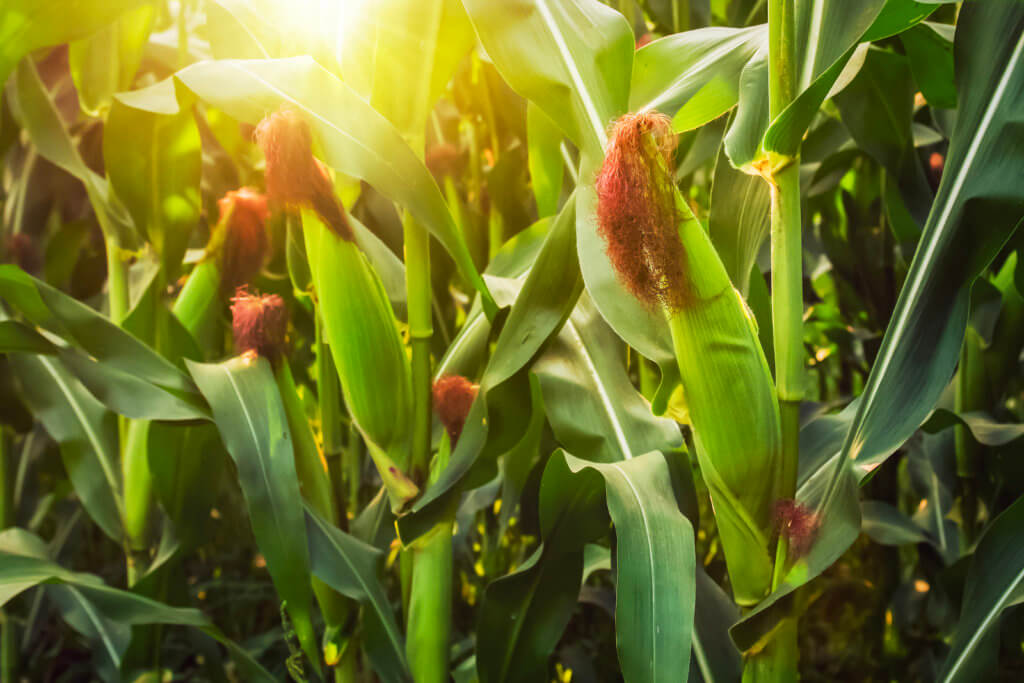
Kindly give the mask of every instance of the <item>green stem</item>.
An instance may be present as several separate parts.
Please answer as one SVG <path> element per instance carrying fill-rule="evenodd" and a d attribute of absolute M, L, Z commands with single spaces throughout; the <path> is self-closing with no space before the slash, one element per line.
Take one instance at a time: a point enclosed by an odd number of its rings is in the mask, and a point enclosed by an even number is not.
<path fill-rule="evenodd" d="M 796 664 L 798 660 L 797 620 L 791 617 L 781 621 L 771 634 L 763 649 L 748 657 L 745 663 L 742 678 L 743 683 L 794 683 L 799 679 Z"/>
<path fill-rule="evenodd" d="M 799 411 L 804 392 L 802 233 L 799 157 L 782 157 L 772 154 L 769 159 L 768 179 L 771 187 L 772 316 L 777 396 L 779 400 L 783 450 L 783 469 L 779 498 L 795 498 L 799 448 Z M 775 120 L 794 99 L 796 78 L 795 39 L 795 0 L 768 0 L 769 46 L 769 120 Z M 797 618 L 790 614 L 768 637 L 763 649 L 749 656 L 745 662 L 743 682 L 796 681 L 798 676 Z M 782 581 L 789 559 L 789 548 L 785 535 L 781 534 L 778 543 L 772 582 L 773 589 Z"/>
<path fill-rule="evenodd" d="M 429 233 L 412 218 L 411 214 L 405 212 L 403 220 L 405 243 L 408 312 L 413 390 L 413 413 L 410 470 L 414 481 L 423 481 L 426 477 L 430 454 L 431 432 L 431 385 L 432 381 L 430 347 L 433 334 L 430 267 L 430 250 Z"/>
<path fill-rule="evenodd" d="M 453 581 L 452 520 L 447 520 L 438 524 L 424 537 L 418 540 L 405 554 L 411 554 L 413 569 L 409 599 L 406 650 L 415 683 L 447 683 L 450 679 L 449 666 Z M 431 470 L 430 481 L 435 481 L 448 463 L 449 450 L 447 436 L 443 443 Z"/>
<path fill-rule="evenodd" d="M 955 431 L 955 450 L 961 497 L 962 531 L 965 546 L 969 547 L 974 542 L 978 512 L 977 477 L 981 455 L 981 447 L 965 425 L 957 425 Z M 986 407 L 984 389 L 985 371 L 982 354 L 982 340 L 973 327 L 968 325 L 961 349 L 959 370 L 957 377 L 955 403 L 956 413 L 961 414 Z"/>
<path fill-rule="evenodd" d="M 122 463 L 122 472 L 124 484 L 124 525 L 126 550 L 127 584 L 133 587 L 144 574 L 148 560 L 150 516 L 153 488 L 153 482 L 148 460 L 148 448 L 149 420 L 132 420 L 129 424 L 123 450 Z"/>
<path fill-rule="evenodd" d="M 106 249 L 108 277 L 109 314 L 112 321 L 119 326 L 123 323 L 130 309 L 129 280 L 128 276 L 129 270 L 128 261 L 124 258 L 120 245 L 116 239 L 108 236 L 106 240 Z"/>

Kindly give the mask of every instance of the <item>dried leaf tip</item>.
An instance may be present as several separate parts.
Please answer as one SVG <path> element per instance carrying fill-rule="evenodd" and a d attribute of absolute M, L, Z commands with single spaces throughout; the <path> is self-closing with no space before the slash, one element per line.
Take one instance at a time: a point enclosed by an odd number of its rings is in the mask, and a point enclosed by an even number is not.
<path fill-rule="evenodd" d="M 336 197 L 326 167 L 312 154 L 312 134 L 308 124 L 299 112 L 287 107 L 264 118 L 256 128 L 254 136 L 265 156 L 265 178 L 268 194 L 271 200 L 293 206 L 307 206 L 314 209 L 327 226 L 339 237 L 348 241 L 353 241 L 353 233 L 344 209 Z"/>
<path fill-rule="evenodd" d="M 285 352 L 288 321 L 288 311 L 282 298 L 277 295 L 265 295 L 251 294 L 241 287 L 232 299 L 232 311 L 234 339 L 237 350 L 244 353 L 252 351 L 275 364 Z"/>
<path fill-rule="evenodd" d="M 677 143 L 669 118 L 655 111 L 624 115 L 613 125 L 603 164 L 596 178 L 598 233 L 606 243 L 606 252 L 621 283 L 640 301 L 652 309 L 660 305 L 672 311 L 680 310 L 686 303 L 685 253 L 677 231 L 681 216 L 676 204 L 672 157 Z"/>
<path fill-rule="evenodd" d="M 222 291 L 231 292 L 248 283 L 262 268 L 268 248 L 268 242 L 265 225 L 269 215 L 266 197 L 253 188 L 243 187 L 237 190 L 227 192 L 218 202 L 220 217 L 221 243 L 214 246 L 218 253 L 222 274 Z"/>
<path fill-rule="evenodd" d="M 791 499 L 783 499 L 776 501 L 774 508 L 774 520 L 780 534 L 785 534 L 789 541 L 790 557 L 798 558 L 804 556 L 810 549 L 816 539 L 821 520 L 819 515 L 803 504 Z"/>
<path fill-rule="evenodd" d="M 434 409 L 448 434 L 453 448 L 456 444 L 461 433 L 473 402 L 477 395 L 479 387 L 464 377 L 457 375 L 445 375 L 436 380 L 433 386 L 433 401 Z"/>

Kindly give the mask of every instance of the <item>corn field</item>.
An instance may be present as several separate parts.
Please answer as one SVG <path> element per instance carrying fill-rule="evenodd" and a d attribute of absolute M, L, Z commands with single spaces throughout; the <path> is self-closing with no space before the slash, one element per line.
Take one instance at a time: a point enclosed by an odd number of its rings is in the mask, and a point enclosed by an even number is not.
<path fill-rule="evenodd" d="M 1024 681 L 1024 348 L 1024 0 L 0 0 L 0 681 L 332 681 L 336 683 L 769 683 L 798 681 Z"/>

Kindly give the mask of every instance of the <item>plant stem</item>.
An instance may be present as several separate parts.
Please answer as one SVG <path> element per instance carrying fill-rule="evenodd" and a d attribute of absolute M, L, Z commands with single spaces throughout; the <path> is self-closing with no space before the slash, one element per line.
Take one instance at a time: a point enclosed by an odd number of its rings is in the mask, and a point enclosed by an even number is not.
<path fill-rule="evenodd" d="M 790 617 L 782 620 L 772 633 L 764 648 L 745 661 L 742 679 L 743 683 L 795 683 L 798 679 L 797 671 L 794 665 L 798 658 L 797 641 L 797 619 Z"/>
<path fill-rule="evenodd" d="M 785 467 L 781 497 L 791 498 L 795 495 L 799 444 L 799 408 L 804 391 L 802 264 L 802 230 L 799 167 L 799 158 L 771 158 L 771 212 L 772 314 L 777 395 L 779 399 Z M 768 4 L 770 53 L 770 114 L 772 121 L 787 107 L 794 97 L 795 66 L 794 41 L 794 0 L 770 0 Z"/>
<path fill-rule="evenodd" d="M 116 238 L 109 236 L 106 239 L 106 249 L 108 277 L 109 314 L 112 321 L 119 326 L 123 323 L 128 314 L 130 307 L 130 300 L 128 280 L 129 265 L 122 255 L 122 249 Z"/>
<path fill-rule="evenodd" d="M 957 425 L 955 431 L 955 447 L 958 477 L 960 486 L 963 540 L 966 548 L 974 543 L 978 509 L 977 477 L 982 448 L 965 425 Z M 982 340 L 974 328 L 968 325 L 961 349 L 959 370 L 957 377 L 955 404 L 956 411 L 959 415 L 985 407 L 984 390 L 985 371 L 982 353 Z"/>
<path fill-rule="evenodd" d="M 421 482 L 426 479 L 430 455 L 431 429 L 431 370 L 430 347 L 433 334 L 430 268 L 430 252 L 429 233 L 412 218 L 406 211 L 403 218 L 407 288 L 408 321 L 410 341 L 413 390 L 413 415 L 410 466 L 410 472 L 414 481 Z"/>
<path fill-rule="evenodd" d="M 799 157 L 782 157 L 772 154 L 770 158 L 772 292 L 772 315 L 777 397 L 779 402 L 783 450 L 783 467 L 779 498 L 795 498 L 799 451 L 799 411 L 804 392 L 802 234 Z M 796 85 L 795 32 L 795 0 L 768 0 L 769 48 L 769 117 L 773 122 L 794 100 Z M 796 681 L 798 676 L 797 618 L 792 615 L 782 621 L 769 637 L 764 649 L 748 657 L 744 667 L 743 682 Z M 782 581 L 788 561 L 789 549 L 785 534 L 781 534 L 777 549 L 772 584 L 773 589 Z"/>
<path fill-rule="evenodd" d="M 406 650 L 415 683 L 449 683 L 449 652 L 451 625 L 451 606 L 453 585 L 452 520 L 439 523 L 425 536 L 417 541 L 411 550 L 413 558 L 413 574 L 409 600 Z M 430 481 L 434 482 L 448 463 L 449 450 L 447 437 L 445 437 L 431 472 Z"/>

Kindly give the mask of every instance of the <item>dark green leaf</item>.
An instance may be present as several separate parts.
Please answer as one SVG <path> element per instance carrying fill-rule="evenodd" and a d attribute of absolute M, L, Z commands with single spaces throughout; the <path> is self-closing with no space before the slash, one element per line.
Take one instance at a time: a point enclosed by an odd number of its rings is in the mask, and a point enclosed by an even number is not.
<path fill-rule="evenodd" d="M 393 611 L 379 576 L 383 555 L 381 551 L 339 530 L 323 520 L 310 507 L 305 506 L 306 528 L 311 566 L 314 574 L 341 594 L 366 604 L 366 609 L 373 611 L 375 620 L 382 625 L 391 657 L 402 670 L 406 670 L 404 641 L 395 620 Z"/>
<path fill-rule="evenodd" d="M 265 359 L 253 356 L 243 356 L 218 364 L 188 363 L 189 369 L 210 405 L 222 439 L 237 467 L 239 483 L 245 496 L 254 534 L 278 593 L 287 606 L 303 648 L 318 669 L 320 659 L 310 619 L 311 598 L 310 567 L 302 500 L 295 468 L 291 437 L 283 405 L 269 364 Z"/>
<path fill-rule="evenodd" d="M 993 522 L 980 541 L 972 559 L 968 572 L 960 617 L 950 651 L 939 679 L 944 683 L 979 680 L 981 673 L 971 666 L 971 658 L 990 629 L 997 625 L 999 616 L 1006 607 L 1019 603 L 1024 597 L 1024 546 L 1019 542 L 1024 525 L 1024 499 L 1018 499 Z"/>
<path fill-rule="evenodd" d="M 70 367 L 101 399 L 105 396 L 115 409 L 121 408 L 142 417 L 152 417 L 152 409 L 141 404 L 133 411 L 131 396 L 118 395 L 114 387 L 134 387 L 163 406 L 175 406 L 172 419 L 192 419 L 208 417 L 205 405 L 194 384 L 183 372 L 152 349 L 92 309 L 11 265 L 2 265 L 0 269 L 0 296 L 30 322 L 59 336 L 71 344 L 75 352 L 62 354 L 72 363 Z"/>
<path fill-rule="evenodd" d="M 11 366 L 21 386 L 23 396 L 31 411 L 59 445 L 65 468 L 77 495 L 88 514 L 113 541 L 120 542 L 122 538 L 121 515 L 121 472 L 119 464 L 117 417 L 96 400 L 54 357 L 12 354 L 10 358 Z"/>

